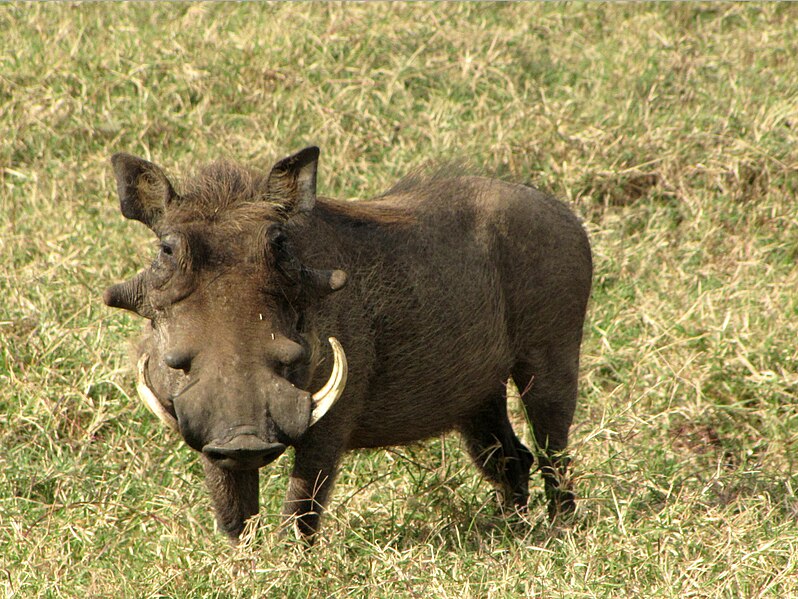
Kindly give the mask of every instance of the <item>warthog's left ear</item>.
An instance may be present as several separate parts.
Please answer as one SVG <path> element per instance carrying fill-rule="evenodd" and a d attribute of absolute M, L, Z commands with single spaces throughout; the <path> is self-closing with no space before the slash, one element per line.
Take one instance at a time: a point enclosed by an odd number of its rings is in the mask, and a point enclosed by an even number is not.
<path fill-rule="evenodd" d="M 272 168 L 268 178 L 268 195 L 270 200 L 283 206 L 287 215 L 310 212 L 314 208 L 316 197 L 316 181 L 318 160 L 320 151 L 317 146 L 310 146 L 277 162 Z"/>
<path fill-rule="evenodd" d="M 125 217 L 140 221 L 152 229 L 160 219 L 166 205 L 176 199 L 177 195 L 168 179 L 159 167 L 143 159 L 124 153 L 117 153 L 111 159 L 116 178 L 121 210 Z"/>

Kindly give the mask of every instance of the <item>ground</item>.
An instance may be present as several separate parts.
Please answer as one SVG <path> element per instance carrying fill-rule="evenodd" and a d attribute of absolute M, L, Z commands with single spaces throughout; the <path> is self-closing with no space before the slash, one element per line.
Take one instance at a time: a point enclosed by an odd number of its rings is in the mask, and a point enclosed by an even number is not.
<path fill-rule="evenodd" d="M 798 392 L 798 69 L 798 8 L 789 4 L 566 5 L 510 4 L 245 5 L 239 4 L 3 4 L 0 11 L 0 448 L 0 587 L 6 596 L 87 597 L 159 596 L 548 597 L 798 597 L 798 417 L 794 403 Z M 121 218 L 108 157 L 121 150 L 155 160 L 176 178 L 203 162 L 225 157 L 261 167 L 310 143 L 322 147 L 318 188 L 325 195 L 356 199 L 380 192 L 405 173 L 429 163 L 462 162 L 481 172 L 536 185 L 563 199 L 583 218 L 593 243 L 596 271 L 583 352 L 579 406 L 572 437 L 573 483 L 579 497 L 575 521 L 556 527 L 547 523 L 540 481 L 533 477 L 531 509 L 526 520 L 506 518 L 454 435 L 395 450 L 353 453 L 345 460 L 318 545 L 310 553 L 276 534 L 290 455 L 263 471 L 261 517 L 237 550 L 216 533 L 197 458 L 136 401 L 127 344 L 140 326 L 137 318 L 102 306 L 102 290 L 148 264 L 155 247 L 146 228 Z M 515 401 L 515 427 L 529 438 Z"/>

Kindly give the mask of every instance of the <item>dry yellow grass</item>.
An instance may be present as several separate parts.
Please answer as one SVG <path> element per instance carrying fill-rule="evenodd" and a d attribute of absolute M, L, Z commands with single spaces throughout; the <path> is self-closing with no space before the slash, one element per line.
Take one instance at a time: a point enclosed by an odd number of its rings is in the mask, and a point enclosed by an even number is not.
<path fill-rule="evenodd" d="M 509 597 L 526 596 L 797 597 L 798 279 L 798 69 L 798 8 L 784 4 L 575 5 L 485 4 L 232 5 L 222 4 L 0 5 L 0 448 L 0 587 L 7 596 L 202 596 Z M 310 142 L 322 146 L 320 189 L 327 195 L 354 198 L 381 192 L 405 172 L 430 161 L 463 160 L 481 170 L 549 189 L 583 215 L 595 249 L 596 277 L 583 360 L 580 406 L 573 438 L 575 484 L 581 498 L 573 527 L 549 528 L 540 499 L 533 500 L 528 522 L 506 521 L 454 436 L 392 451 L 354 453 L 346 460 L 319 545 L 310 554 L 274 535 L 288 460 L 263 473 L 261 517 L 242 548 L 233 550 L 215 533 L 196 458 L 158 426 L 133 397 L 126 345 L 139 323 L 101 306 L 100 292 L 150 260 L 149 233 L 119 215 L 107 158 L 120 149 L 154 159 L 175 175 L 222 156 L 261 166 Z"/>

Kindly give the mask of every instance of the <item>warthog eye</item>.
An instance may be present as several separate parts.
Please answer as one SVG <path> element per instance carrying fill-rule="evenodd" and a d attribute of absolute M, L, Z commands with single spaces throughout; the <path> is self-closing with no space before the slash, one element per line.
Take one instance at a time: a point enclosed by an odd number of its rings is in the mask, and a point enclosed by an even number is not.
<path fill-rule="evenodd" d="M 169 234 L 159 240 L 159 253 L 151 265 L 150 278 L 153 290 L 163 291 L 167 295 L 159 296 L 152 296 L 152 302 L 156 305 L 165 305 L 179 300 L 190 292 L 190 278 L 184 276 L 177 281 L 173 281 L 175 275 L 186 272 L 191 268 L 184 241 L 179 234 Z M 168 291 L 166 287 L 167 282 L 170 286 Z"/>
<path fill-rule="evenodd" d="M 159 247 L 161 255 L 170 257 L 176 254 L 178 246 L 181 245 L 181 236 L 174 234 L 167 234 L 159 240 Z"/>

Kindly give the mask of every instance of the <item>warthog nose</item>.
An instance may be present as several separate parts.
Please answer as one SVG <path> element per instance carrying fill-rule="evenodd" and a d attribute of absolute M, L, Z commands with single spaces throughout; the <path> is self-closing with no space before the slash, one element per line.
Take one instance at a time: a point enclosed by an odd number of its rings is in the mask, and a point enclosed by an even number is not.
<path fill-rule="evenodd" d="M 253 434 L 240 434 L 228 441 L 222 443 L 212 442 L 204 446 L 202 450 L 205 455 L 221 467 L 232 469 L 249 469 L 258 468 L 269 463 L 281 455 L 287 447 L 280 443 L 268 443 Z"/>

